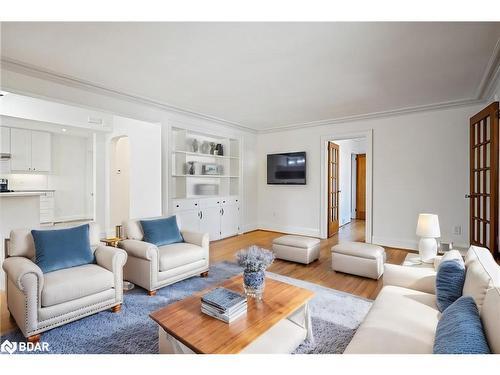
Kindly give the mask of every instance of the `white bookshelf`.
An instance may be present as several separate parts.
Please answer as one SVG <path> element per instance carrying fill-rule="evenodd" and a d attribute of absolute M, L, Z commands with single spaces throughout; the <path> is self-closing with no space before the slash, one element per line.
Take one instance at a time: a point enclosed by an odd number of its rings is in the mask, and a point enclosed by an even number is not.
<path fill-rule="evenodd" d="M 171 149 L 170 198 L 175 199 L 199 199 L 217 196 L 221 197 L 239 195 L 240 187 L 240 139 L 194 131 L 174 126 L 171 131 Z M 203 174 L 203 165 L 211 165 L 216 165 L 219 170 L 219 174 Z M 222 145 L 223 155 L 210 154 L 210 144 Z M 200 185 L 204 185 L 209 189 L 215 189 L 215 192 L 200 193 Z M 187 167 L 190 162 L 194 163 L 195 169 L 195 174 L 190 174 Z M 198 151 L 193 150 L 193 139 L 198 141 Z"/>

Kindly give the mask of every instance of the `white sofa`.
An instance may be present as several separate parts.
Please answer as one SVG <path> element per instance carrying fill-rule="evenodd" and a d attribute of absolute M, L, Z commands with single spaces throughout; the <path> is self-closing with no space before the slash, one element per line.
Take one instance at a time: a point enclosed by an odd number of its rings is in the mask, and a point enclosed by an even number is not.
<path fill-rule="evenodd" d="M 436 305 L 435 284 L 436 268 L 418 268 L 386 264 L 384 278 L 384 285 L 367 316 L 360 326 L 345 351 L 346 354 L 429 354 L 433 352 L 434 338 L 437 325 L 440 318 L 440 313 Z M 488 249 L 471 246 L 466 257 L 466 280 L 464 285 L 463 294 L 473 296 L 479 309 L 481 318 L 488 343 L 493 353 L 500 353 L 500 269 Z"/>
<path fill-rule="evenodd" d="M 147 290 L 149 295 L 154 295 L 157 289 L 193 276 L 207 276 L 209 267 L 209 233 L 199 233 L 180 230 L 185 242 L 158 247 L 152 244 L 143 241 L 144 234 L 139 219 L 135 219 L 123 222 L 124 233 L 126 238 L 119 242 L 119 247 L 125 250 L 128 255 L 128 261 L 124 268 L 124 279 L 142 287 Z M 158 217 L 145 219 L 155 219 Z"/>

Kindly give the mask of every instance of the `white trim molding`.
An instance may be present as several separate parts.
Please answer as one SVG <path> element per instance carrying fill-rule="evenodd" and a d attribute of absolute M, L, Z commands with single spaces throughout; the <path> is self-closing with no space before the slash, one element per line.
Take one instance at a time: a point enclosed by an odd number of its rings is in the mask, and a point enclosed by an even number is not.
<path fill-rule="evenodd" d="M 226 120 L 213 116 L 182 108 L 141 96 L 127 93 L 91 82 L 87 81 L 71 76 L 63 74 L 5 57 L 1 57 L 1 68 L 12 71 L 53 82 L 99 94 L 103 94 L 120 99 L 142 104 L 168 111 L 182 114 L 217 123 L 239 129 L 247 132 L 256 133 L 255 129 L 243 125 L 235 122 Z"/>
<path fill-rule="evenodd" d="M 1 68 L 38 78 L 91 92 L 146 105 L 164 110 L 214 122 L 247 132 L 263 134 L 312 127 L 370 119 L 396 116 L 411 113 L 482 104 L 491 98 L 491 93 L 500 75 L 500 40 L 494 50 L 482 79 L 478 87 L 476 99 L 474 98 L 422 105 L 350 116 L 338 117 L 301 123 L 279 125 L 264 129 L 257 130 L 246 125 L 175 106 L 152 99 L 124 92 L 71 76 L 62 74 L 6 57 L 1 57 Z"/>
<path fill-rule="evenodd" d="M 328 134 L 320 137 L 320 149 L 321 155 L 320 160 L 321 164 L 320 169 L 320 228 L 320 238 L 327 238 L 327 222 L 328 218 L 327 193 L 327 176 L 326 172 L 327 150 L 327 142 L 359 138 L 365 138 L 367 146 L 366 153 L 366 204 L 365 227 L 365 243 L 372 243 L 373 219 L 373 129 L 369 129 L 364 131 L 342 132 L 338 132 L 334 131 Z"/>
<path fill-rule="evenodd" d="M 320 231 L 316 228 L 298 227 L 282 225 L 277 223 L 261 223 L 258 225 L 258 229 L 283 233 L 290 234 L 300 235 L 314 237 L 320 237 Z"/>

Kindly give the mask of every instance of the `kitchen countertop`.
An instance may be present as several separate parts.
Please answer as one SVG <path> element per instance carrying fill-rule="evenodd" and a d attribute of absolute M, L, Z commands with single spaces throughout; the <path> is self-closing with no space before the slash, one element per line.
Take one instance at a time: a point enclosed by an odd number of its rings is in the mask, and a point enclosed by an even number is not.
<path fill-rule="evenodd" d="M 14 192 L 55 192 L 55 190 L 53 189 L 24 189 L 20 190 L 14 190 Z"/>
<path fill-rule="evenodd" d="M 39 191 L 27 192 L 29 191 L 25 191 L 23 192 L 10 192 L 0 193 L 0 197 L 21 197 L 38 196 L 42 194 L 44 192 Z"/>

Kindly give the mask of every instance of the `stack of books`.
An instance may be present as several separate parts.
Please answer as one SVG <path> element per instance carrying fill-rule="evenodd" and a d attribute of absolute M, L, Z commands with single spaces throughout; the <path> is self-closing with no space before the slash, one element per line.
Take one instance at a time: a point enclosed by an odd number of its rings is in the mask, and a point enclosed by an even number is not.
<path fill-rule="evenodd" d="M 230 323 L 247 313 L 247 301 L 245 296 L 228 289 L 219 287 L 203 295 L 201 299 L 201 311 L 210 316 L 225 322 Z"/>

